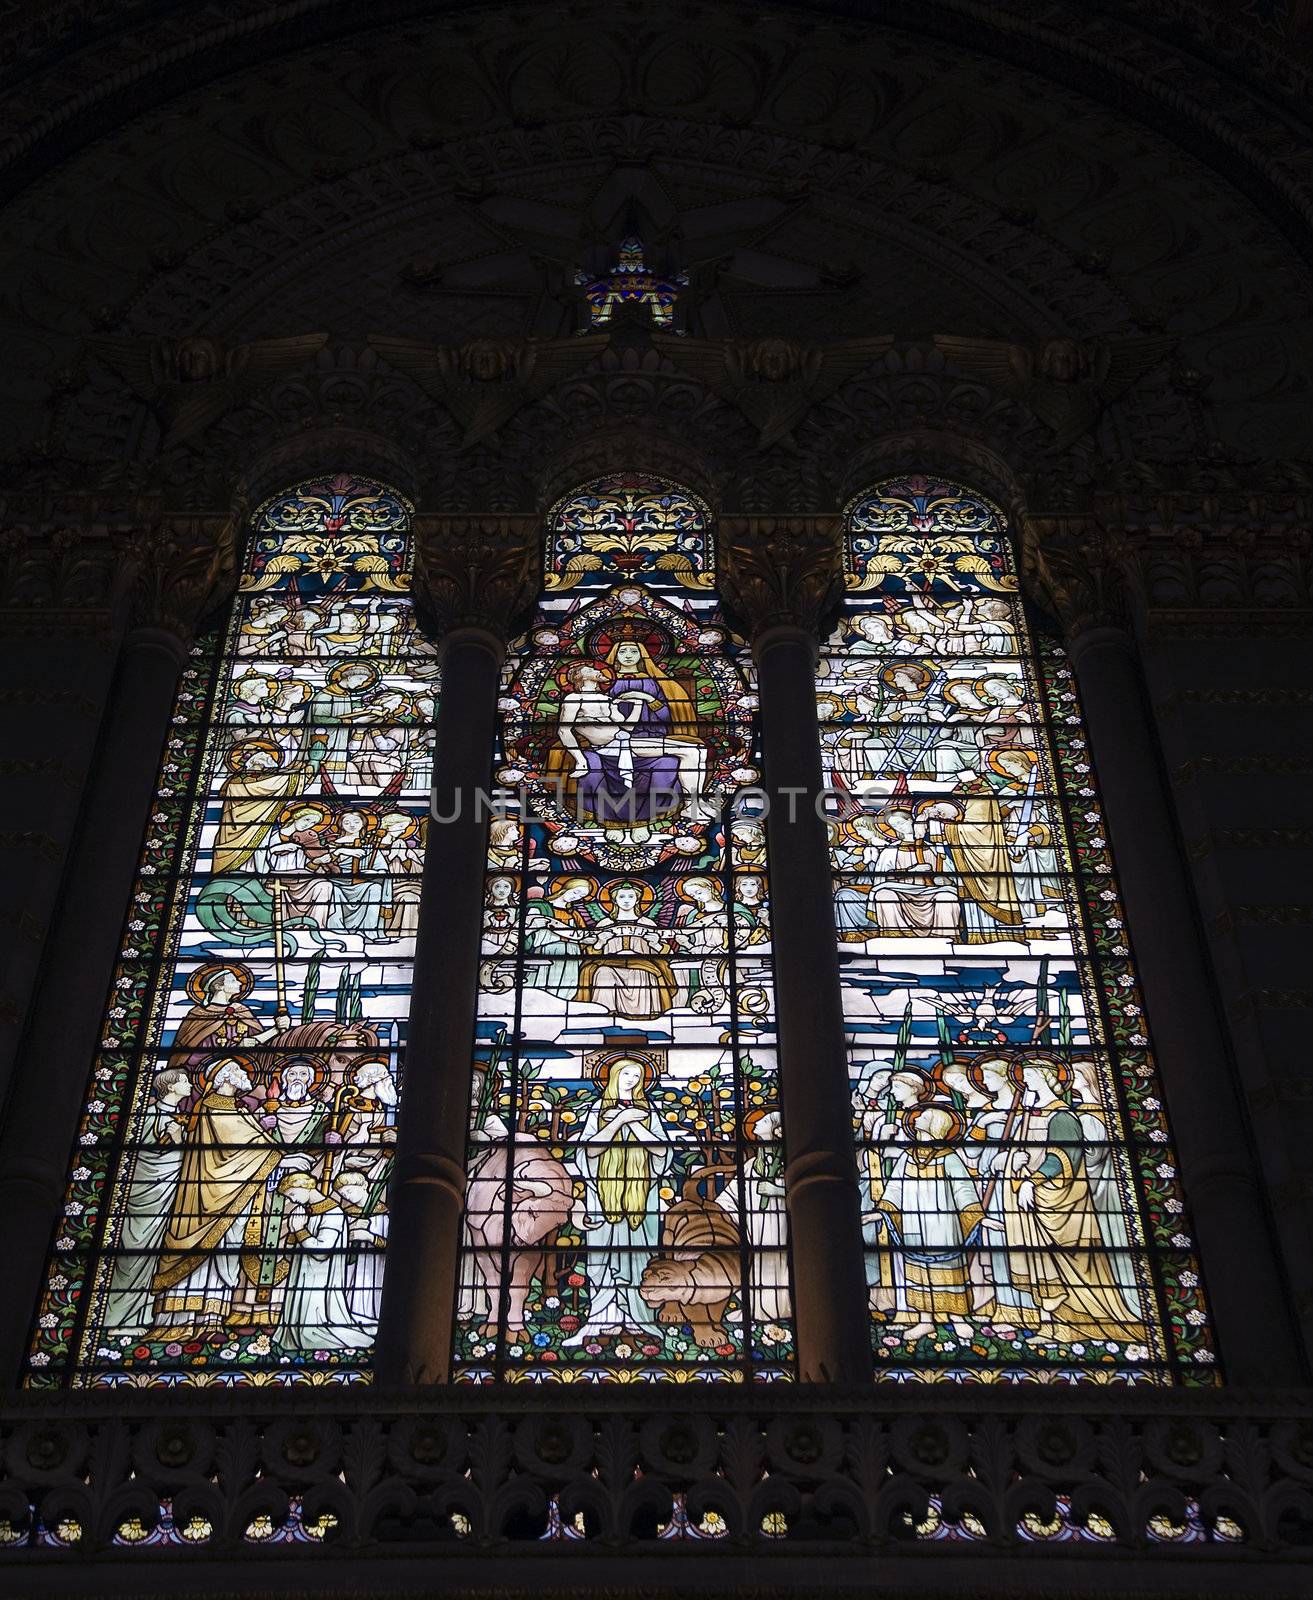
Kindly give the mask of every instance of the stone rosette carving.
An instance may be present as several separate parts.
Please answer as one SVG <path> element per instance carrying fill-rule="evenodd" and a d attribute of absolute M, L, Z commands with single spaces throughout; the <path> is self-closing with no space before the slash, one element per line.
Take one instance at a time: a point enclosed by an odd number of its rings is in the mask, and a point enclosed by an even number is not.
<path fill-rule="evenodd" d="M 433 637 L 442 639 L 457 628 L 478 628 L 504 641 L 531 607 L 539 586 L 541 520 L 536 514 L 419 515 L 414 519 L 415 563 L 414 596 L 422 624 Z"/>
<path fill-rule="evenodd" d="M 843 594 L 842 549 L 842 517 L 837 513 L 786 516 L 732 515 L 722 517 L 718 529 L 718 582 L 728 610 L 754 639 L 772 627 L 793 626 L 819 636 L 837 609 Z"/>

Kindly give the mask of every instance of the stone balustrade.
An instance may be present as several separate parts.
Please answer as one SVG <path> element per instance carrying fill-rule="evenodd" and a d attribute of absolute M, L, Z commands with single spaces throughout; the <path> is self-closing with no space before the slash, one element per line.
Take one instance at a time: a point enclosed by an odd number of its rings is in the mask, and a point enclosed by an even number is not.
<path fill-rule="evenodd" d="M 977 1574 L 1007 1570 L 1008 1592 L 1056 1593 L 1056 1575 L 1075 1557 L 1101 1593 L 1133 1592 L 1164 1561 L 1192 1593 L 1306 1593 L 1313 1589 L 1313 1404 L 1305 1394 L 1027 1389 L 959 1390 L 659 1387 L 568 1392 L 556 1386 L 515 1392 L 449 1388 L 400 1395 L 366 1389 L 107 1392 L 19 1399 L 0 1414 L 0 1561 L 41 1579 L 42 1592 L 95 1593 L 88 1567 L 122 1585 L 134 1563 L 161 1562 L 214 1577 L 262 1558 L 338 1562 L 337 1575 L 381 1577 L 424 1557 L 429 1582 L 443 1582 L 432 1562 L 453 1562 L 453 1581 L 560 1583 L 682 1581 L 694 1568 L 705 1576 L 844 1588 L 872 1577 L 871 1560 L 921 1563 L 932 1547 Z M 548 1559 L 529 1573 L 521 1561 L 533 1551 Z"/>

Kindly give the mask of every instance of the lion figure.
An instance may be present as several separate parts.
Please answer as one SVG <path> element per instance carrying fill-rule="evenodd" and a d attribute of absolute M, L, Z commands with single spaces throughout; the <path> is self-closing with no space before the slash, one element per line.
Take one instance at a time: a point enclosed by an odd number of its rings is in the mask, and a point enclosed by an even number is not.
<path fill-rule="evenodd" d="M 639 1287 L 645 1303 L 657 1310 L 658 1322 L 688 1325 L 698 1346 L 713 1348 L 730 1342 L 723 1323 L 730 1298 L 739 1291 L 739 1232 L 732 1217 L 712 1199 L 703 1198 L 696 1192 L 706 1170 L 685 1181 L 682 1198 L 664 1215 L 661 1241 L 662 1253 L 646 1266 Z"/>

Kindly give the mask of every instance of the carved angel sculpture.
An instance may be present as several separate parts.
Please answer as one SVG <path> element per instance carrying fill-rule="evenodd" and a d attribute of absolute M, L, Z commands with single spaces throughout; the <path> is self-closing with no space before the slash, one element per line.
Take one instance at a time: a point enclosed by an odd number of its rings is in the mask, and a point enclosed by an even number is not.
<path fill-rule="evenodd" d="M 161 428 L 161 451 L 199 434 L 236 402 L 274 376 L 302 365 L 327 344 L 328 334 L 314 333 L 290 337 L 259 340 L 229 347 L 222 341 L 205 335 L 180 338 L 122 336 L 98 336 L 87 339 L 85 348 L 124 380 L 130 389 L 149 406 Z"/>
<path fill-rule="evenodd" d="M 564 339 L 478 339 L 459 346 L 431 345 L 389 336 L 371 335 L 368 343 L 387 362 L 444 405 L 463 428 L 462 447 L 468 447 L 491 435 L 524 405 L 582 367 L 607 346 L 607 333 Z"/>
<path fill-rule="evenodd" d="M 1095 428 L 1109 405 L 1126 393 L 1173 350 L 1177 341 L 1169 336 L 1155 335 L 1117 340 L 1090 340 L 1054 339 L 1035 346 L 938 334 L 933 343 L 959 370 L 1025 403 L 1053 432 L 1055 449 L 1065 449 Z"/>
<path fill-rule="evenodd" d="M 697 339 L 653 332 L 652 344 L 678 368 L 734 404 L 759 429 L 759 447 L 766 447 L 787 435 L 809 410 L 886 353 L 894 341 L 891 335 L 855 339 L 827 345 L 804 345 L 780 338 L 740 339 Z"/>

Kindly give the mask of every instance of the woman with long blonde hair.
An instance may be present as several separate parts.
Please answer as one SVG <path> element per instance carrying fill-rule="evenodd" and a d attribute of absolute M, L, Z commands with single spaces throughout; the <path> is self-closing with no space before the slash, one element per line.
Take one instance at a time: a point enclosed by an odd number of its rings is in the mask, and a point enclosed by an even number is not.
<path fill-rule="evenodd" d="M 651 1063 L 623 1054 L 602 1063 L 597 1072 L 599 1095 L 579 1131 L 577 1158 L 586 1186 L 584 1233 L 587 1253 L 584 1268 L 591 1288 L 587 1321 L 566 1343 L 573 1346 L 599 1336 L 619 1336 L 628 1331 L 661 1339 L 662 1331 L 639 1291 L 643 1273 L 658 1248 L 660 1233 L 660 1182 L 669 1165 L 668 1132 L 648 1098 L 657 1076 Z"/>

